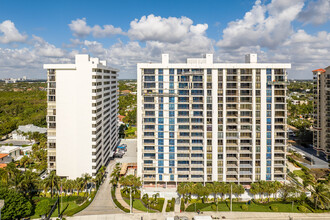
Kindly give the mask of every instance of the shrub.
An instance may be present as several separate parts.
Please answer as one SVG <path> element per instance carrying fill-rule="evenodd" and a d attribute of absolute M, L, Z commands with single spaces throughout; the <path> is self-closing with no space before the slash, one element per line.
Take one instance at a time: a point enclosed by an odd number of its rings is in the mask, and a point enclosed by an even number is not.
<path fill-rule="evenodd" d="M 277 212 L 278 212 L 278 207 L 274 205 L 271 205 L 270 208 L 272 211 Z"/>
<path fill-rule="evenodd" d="M 79 205 L 80 204 L 82 204 L 85 200 L 85 198 L 83 197 L 77 197 L 75 201 L 75 203 Z"/>
<path fill-rule="evenodd" d="M 184 199 L 181 199 L 180 210 L 181 211 L 185 211 L 185 208 Z"/>
<path fill-rule="evenodd" d="M 216 204 L 212 204 L 211 206 L 212 210 L 217 211 L 217 207 Z"/>
<path fill-rule="evenodd" d="M 241 206 L 242 211 L 243 210 L 244 211 L 248 211 L 248 205 L 244 204 Z"/>
<path fill-rule="evenodd" d="M 300 205 L 299 207 L 298 205 L 298 210 L 305 213 L 309 211 L 308 210 L 305 206 Z"/>
<path fill-rule="evenodd" d="M 155 205 L 151 205 L 150 208 L 157 210 L 161 212 L 162 212 L 163 207 L 165 199 L 163 198 L 158 198 L 157 201 L 158 199 L 158 203 Z"/>

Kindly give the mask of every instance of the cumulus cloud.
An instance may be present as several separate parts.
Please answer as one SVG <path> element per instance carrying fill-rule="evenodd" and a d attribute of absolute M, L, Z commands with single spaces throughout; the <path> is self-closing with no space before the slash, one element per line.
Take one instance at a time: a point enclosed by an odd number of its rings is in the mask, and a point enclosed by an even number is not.
<path fill-rule="evenodd" d="M 330 20 L 330 1 L 328 0 L 318 0 L 316 1 L 311 1 L 308 5 L 306 9 L 306 10 L 300 12 L 298 18 L 298 19 L 306 24 L 310 23 L 315 25 L 319 25 L 325 23 L 329 20 Z"/>
<path fill-rule="evenodd" d="M 7 43 L 18 42 L 25 42 L 27 38 L 27 36 L 22 34 L 16 29 L 15 25 L 12 21 L 8 20 L 4 21 L 5 22 L 0 23 L 0 43 L 9 44 Z"/>
<path fill-rule="evenodd" d="M 130 23 L 130 28 L 128 32 L 129 37 L 134 40 L 145 41 L 155 41 L 173 43 L 177 43 L 183 40 L 190 35 L 204 35 L 208 27 L 208 24 L 197 24 L 195 27 L 192 20 L 184 16 L 179 18 L 173 17 L 165 18 L 151 14 L 151 15 L 141 17 L 141 20 L 136 19 Z"/>
<path fill-rule="evenodd" d="M 92 27 L 86 24 L 86 18 L 83 18 L 81 19 L 72 20 L 70 24 L 69 23 L 69 27 L 73 33 L 74 36 L 82 38 L 87 36 L 91 34 L 96 38 L 104 38 L 119 34 L 124 34 L 124 33 L 121 28 L 117 28 L 112 25 L 104 25 L 102 29 L 102 26 L 96 25 Z"/>
<path fill-rule="evenodd" d="M 294 21 L 304 5 L 303 0 L 294 0 L 290 1 L 284 0 L 274 0 L 267 5 L 262 5 L 261 0 L 257 0 L 251 10 L 245 14 L 244 18 L 242 19 L 230 22 L 227 27 L 223 31 L 223 37 L 217 44 L 219 47 L 232 49 L 236 49 L 240 47 L 257 45 L 268 48 L 274 48 L 280 44 L 293 32 L 291 23 Z"/>

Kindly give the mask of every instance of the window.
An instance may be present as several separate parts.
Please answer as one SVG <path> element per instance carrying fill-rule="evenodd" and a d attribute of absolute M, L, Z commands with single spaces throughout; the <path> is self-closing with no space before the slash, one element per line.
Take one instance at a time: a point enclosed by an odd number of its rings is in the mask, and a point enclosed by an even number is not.
<path fill-rule="evenodd" d="M 164 118 L 158 118 L 158 122 L 159 124 L 163 124 L 164 122 Z"/>
<path fill-rule="evenodd" d="M 158 160 L 158 166 L 164 166 L 164 161 L 162 160 Z"/>
<path fill-rule="evenodd" d="M 158 76 L 158 81 L 163 81 L 163 75 L 159 75 L 161 76 Z"/>
<path fill-rule="evenodd" d="M 164 152 L 164 147 L 163 146 L 159 146 L 158 148 L 158 152 Z"/>
<path fill-rule="evenodd" d="M 271 160 L 267 160 L 267 166 L 271 166 Z"/>
<path fill-rule="evenodd" d="M 169 118 L 169 124 L 175 124 L 175 119 L 173 118 Z"/>
<path fill-rule="evenodd" d="M 267 146 L 267 153 L 271 153 L 271 146 Z"/>
<path fill-rule="evenodd" d="M 162 175 L 159 175 L 159 181 L 162 181 L 163 177 L 162 179 Z"/>
<path fill-rule="evenodd" d="M 169 72 L 169 74 L 174 74 L 174 69 L 170 69 Z"/>
<path fill-rule="evenodd" d="M 163 69 L 158 69 L 158 74 L 163 74 Z"/>
<path fill-rule="evenodd" d="M 169 156 L 170 161 L 171 159 L 175 159 L 175 154 L 174 153 L 170 153 Z"/>
<path fill-rule="evenodd" d="M 164 138 L 164 132 L 158 132 L 158 138 Z"/>
<path fill-rule="evenodd" d="M 169 97 L 169 101 L 170 103 L 174 103 L 175 101 L 175 97 Z M 185 98 L 187 98 L 186 96 Z"/>
<path fill-rule="evenodd" d="M 169 139 L 169 145 L 175 145 L 175 140 L 173 139 Z"/>
<path fill-rule="evenodd" d="M 163 167 L 159 167 L 158 169 L 158 173 L 164 173 L 164 168 Z"/>
<path fill-rule="evenodd" d="M 164 145 L 164 139 L 158 139 L 158 145 Z"/>
<path fill-rule="evenodd" d="M 164 154 L 163 153 L 159 153 L 158 155 L 158 159 L 164 159 Z"/>
<path fill-rule="evenodd" d="M 163 117 L 163 111 L 159 111 L 159 117 Z"/>
<path fill-rule="evenodd" d="M 164 125 L 158 125 L 158 130 L 160 131 L 164 131 Z"/>
<path fill-rule="evenodd" d="M 271 124 L 271 118 L 267 118 L 267 124 Z"/>
<path fill-rule="evenodd" d="M 271 104 L 267 104 L 267 110 L 271 110 Z"/>
<path fill-rule="evenodd" d="M 175 129 L 174 125 L 169 125 L 169 131 L 174 131 Z"/>
<path fill-rule="evenodd" d="M 169 152 L 175 152 L 175 150 L 174 146 L 170 146 L 169 148 Z"/>
<path fill-rule="evenodd" d="M 169 162 L 169 166 L 175 166 L 175 161 L 174 160 L 170 160 Z"/>

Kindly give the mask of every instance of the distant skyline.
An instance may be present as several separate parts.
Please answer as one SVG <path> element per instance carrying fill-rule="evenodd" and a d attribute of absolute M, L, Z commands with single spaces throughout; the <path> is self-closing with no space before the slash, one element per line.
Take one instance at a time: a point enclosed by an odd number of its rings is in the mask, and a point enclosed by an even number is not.
<path fill-rule="evenodd" d="M 290 79 L 312 79 L 312 70 L 330 66 L 330 0 L 233 0 L 229 1 L 209 0 L 199 1 L 195 0 L 159 1 L 146 0 L 138 1 L 66 1 L 62 0 L 52 1 L 32 0 L 34 1 L 14 0 L 10 1 L 0 0 L 0 78 L 15 78 L 25 76 L 31 79 L 41 79 L 46 78 L 46 72 L 42 68 L 43 63 L 72 63 L 76 53 L 85 53 L 107 60 L 109 66 L 120 69 L 119 79 L 136 79 L 136 62 L 160 62 L 162 53 L 169 53 L 171 62 L 184 62 L 187 57 L 200 57 L 206 53 L 214 53 L 214 62 L 244 62 L 243 55 L 249 53 L 258 53 L 258 62 L 274 62 L 292 63 L 292 69 L 288 70 Z"/>

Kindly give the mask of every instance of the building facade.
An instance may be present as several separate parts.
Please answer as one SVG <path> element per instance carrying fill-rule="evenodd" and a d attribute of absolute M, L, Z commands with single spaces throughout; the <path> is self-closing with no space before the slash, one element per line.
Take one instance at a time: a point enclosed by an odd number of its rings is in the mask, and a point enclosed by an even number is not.
<path fill-rule="evenodd" d="M 324 155 L 329 162 L 330 154 L 330 107 L 329 109 L 330 103 L 330 91 L 329 93 L 330 85 L 330 66 L 325 69 L 318 69 L 313 71 L 314 87 L 314 116 L 313 139 L 313 148 L 317 151 L 317 155 L 320 156 L 320 154 Z"/>
<path fill-rule="evenodd" d="M 137 141 L 138 165 L 137 174 L 141 177 L 145 186 L 175 186 L 179 183 L 187 181 L 196 182 L 208 182 L 217 181 L 234 182 L 245 184 L 260 180 L 285 180 L 286 174 L 286 145 L 287 141 L 286 126 L 287 107 L 286 102 L 287 78 L 286 68 L 291 68 L 291 64 L 257 63 L 257 54 L 250 54 L 245 57 L 245 63 L 213 63 L 213 54 L 207 54 L 205 59 L 188 58 L 186 63 L 169 63 L 169 54 L 162 54 L 162 63 L 139 63 L 137 67 L 137 81 L 138 85 L 137 106 Z"/>
<path fill-rule="evenodd" d="M 48 170 L 56 170 L 57 175 L 73 179 L 81 176 L 82 174 L 87 173 L 94 176 L 100 167 L 107 164 L 114 149 L 118 143 L 118 117 L 117 85 L 118 70 L 106 66 L 106 61 L 101 61 L 97 58 L 92 58 L 87 55 L 76 55 L 75 60 L 75 64 L 45 64 L 43 69 L 47 69 L 48 83 L 48 108 L 47 112 L 48 134 Z"/>

